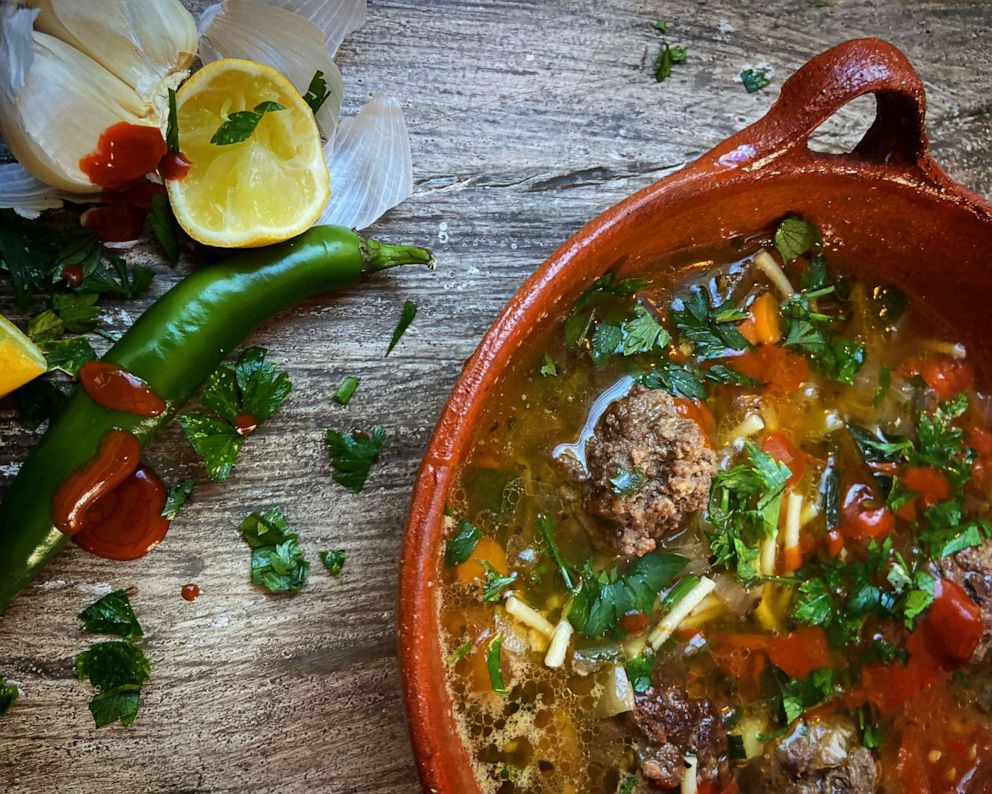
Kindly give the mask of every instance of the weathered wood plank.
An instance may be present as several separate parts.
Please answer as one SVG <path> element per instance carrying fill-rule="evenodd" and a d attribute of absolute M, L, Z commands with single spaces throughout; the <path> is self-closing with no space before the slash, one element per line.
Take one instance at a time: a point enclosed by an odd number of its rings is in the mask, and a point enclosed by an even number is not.
<path fill-rule="evenodd" d="M 597 213 L 694 157 L 765 111 L 783 79 L 811 55 L 838 41 L 861 35 L 883 35 L 905 49 L 928 82 L 933 149 L 952 175 L 985 194 L 992 192 L 990 94 L 992 12 L 983 0 L 709 2 L 624 0 L 454 0 L 372 2 L 367 25 L 347 41 L 339 58 L 347 83 L 346 112 L 353 114 L 374 90 L 385 89 L 403 100 L 413 141 L 416 195 L 376 227 L 385 239 L 434 245 L 442 262 L 438 273 L 404 272 L 378 278 L 349 295 L 316 300 L 262 328 L 255 338 L 293 377 L 294 392 L 280 414 L 246 445 L 231 481 L 221 487 L 202 482 L 163 546 L 142 560 L 120 566 L 67 549 L 0 621 L 0 672 L 22 684 L 26 695 L 0 724 L 0 787 L 10 791 L 414 791 L 416 786 L 399 691 L 394 642 L 397 561 L 409 492 L 420 453 L 462 362 L 515 288 L 560 242 Z M 136 586 L 135 606 L 147 631 L 154 676 L 135 727 L 94 730 L 87 708 L 88 689 L 73 679 L 72 659 L 91 640 L 77 632 L 76 612 L 111 586 Z M 248 584 L 248 550 L 237 537 L 236 525 L 248 511 L 273 506 L 286 510 L 314 562 L 319 548 L 342 547 L 350 553 L 345 575 L 335 581 L 316 566 L 307 588 L 294 598 L 267 597 Z M 321 437 L 326 426 L 368 427 L 377 422 L 389 428 L 386 450 L 363 495 L 354 495 L 333 484 Z M 671 20 L 669 39 L 689 46 L 690 61 L 659 86 L 649 72 L 658 37 L 646 24 L 658 16 Z M 0 408 L 0 490 L 38 437 L 18 426 L 8 405 Z M 168 480 L 197 473 L 193 456 L 174 427 L 148 451 L 151 461 Z M 415 299 L 421 310 L 409 333 L 388 360 L 381 355 L 406 298 Z M 865 115 L 851 108 L 841 113 L 823 142 L 834 147 L 851 142 Z M 775 82 L 768 90 L 749 96 L 735 79 L 742 68 L 769 65 Z M 363 376 L 361 388 L 348 409 L 332 404 L 327 397 L 348 373 Z M 174 273 L 162 267 L 149 298 L 121 308 L 132 316 L 187 271 L 187 261 Z M 191 605 L 178 598 L 181 585 L 198 581 L 204 594 Z M 127 319 L 114 308 L 106 327 L 122 329 Z M 154 253 L 140 248 L 133 258 L 154 259 Z"/>

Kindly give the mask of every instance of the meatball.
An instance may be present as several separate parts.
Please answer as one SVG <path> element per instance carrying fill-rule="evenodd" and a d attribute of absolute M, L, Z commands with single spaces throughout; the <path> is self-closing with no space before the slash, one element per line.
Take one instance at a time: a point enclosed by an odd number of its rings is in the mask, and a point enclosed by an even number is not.
<path fill-rule="evenodd" d="M 716 456 L 697 423 L 678 415 L 672 395 L 662 390 L 650 390 L 636 384 L 628 395 L 612 404 L 602 417 L 586 446 L 586 458 L 590 490 L 586 501 L 589 511 L 613 522 L 616 528 L 609 541 L 623 556 L 640 556 L 655 549 L 657 539 L 678 529 L 689 515 L 705 506 L 712 479 L 717 470 Z"/>
<path fill-rule="evenodd" d="M 987 541 L 979 546 L 963 550 L 952 557 L 945 558 L 939 562 L 943 577 L 954 581 L 963 588 L 980 609 L 984 625 L 983 633 L 971 661 L 976 662 L 983 660 L 992 646 L 992 541 Z"/>
<path fill-rule="evenodd" d="M 785 735 L 766 747 L 763 755 L 750 762 L 742 771 L 738 779 L 738 785 L 743 794 L 756 794 L 773 791 L 777 794 L 874 794 L 878 778 L 878 770 L 871 752 L 859 743 L 854 725 L 842 718 L 832 721 L 799 722 Z"/>
<path fill-rule="evenodd" d="M 727 740 L 721 713 L 710 700 L 690 698 L 685 689 L 678 686 L 651 687 L 636 698 L 633 720 L 645 742 L 640 752 L 641 772 L 652 784 L 662 788 L 676 788 L 681 785 L 687 766 L 687 756 L 696 758 L 697 776 L 700 781 L 719 780 L 727 752 Z"/>

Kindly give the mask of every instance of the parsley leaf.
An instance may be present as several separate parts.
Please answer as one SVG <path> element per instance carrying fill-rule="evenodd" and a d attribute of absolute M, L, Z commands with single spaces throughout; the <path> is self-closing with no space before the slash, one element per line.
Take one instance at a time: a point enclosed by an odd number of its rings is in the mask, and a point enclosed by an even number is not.
<path fill-rule="evenodd" d="M 874 404 L 877 408 L 882 403 L 891 386 L 892 378 L 892 371 L 890 367 L 885 366 L 880 370 L 878 384 L 874 399 Z"/>
<path fill-rule="evenodd" d="M 16 685 L 7 683 L 6 679 L 0 675 L 0 717 L 8 713 L 20 695 L 20 691 Z"/>
<path fill-rule="evenodd" d="M 154 277 L 154 270 L 141 266 L 134 266 L 129 269 L 126 261 L 117 255 L 107 253 L 106 257 L 112 266 L 113 270 L 99 263 L 89 272 L 77 289 L 77 293 L 97 296 L 103 294 L 108 294 L 127 299 L 132 299 L 141 295 L 148 289 Z"/>
<path fill-rule="evenodd" d="M 454 665 L 468 654 L 472 649 L 473 645 L 471 641 L 467 641 L 452 651 L 447 658 L 447 662 L 450 667 Z"/>
<path fill-rule="evenodd" d="M 84 333 L 93 329 L 97 323 L 99 308 L 96 304 L 99 296 L 95 294 L 82 295 L 58 292 L 50 295 L 49 308 L 29 319 L 28 334 L 34 340 L 42 343 L 51 342 L 63 336 L 66 331 L 74 333 Z"/>
<path fill-rule="evenodd" d="M 623 338 L 620 352 L 625 356 L 649 352 L 656 348 L 664 348 L 670 341 L 670 335 L 651 313 L 641 305 L 636 305 L 633 309 L 634 315 L 633 319 L 626 321 L 623 326 Z"/>
<path fill-rule="evenodd" d="M 490 643 L 487 653 L 487 667 L 491 685 L 492 691 L 501 695 L 509 695 L 510 690 L 505 685 L 502 673 L 502 645 L 503 637 L 502 632 L 499 632 Z"/>
<path fill-rule="evenodd" d="M 829 699 L 839 690 L 835 684 L 834 670 L 827 668 L 822 668 L 813 671 L 803 679 L 790 679 L 781 686 L 782 705 L 786 724 L 790 724 L 800 717 L 807 709 L 817 706 Z"/>
<path fill-rule="evenodd" d="M 48 278 L 48 271 L 44 264 L 49 263 L 56 250 L 51 239 L 51 234 L 36 224 L 32 224 L 18 217 L 11 209 L 0 209 L 0 270 L 7 272 L 12 280 L 16 305 L 21 309 L 26 306 L 32 292 L 45 285 Z"/>
<path fill-rule="evenodd" d="M 178 224 L 173 213 L 167 196 L 157 192 L 152 195 L 151 208 L 148 218 L 149 225 L 168 262 L 172 266 L 176 265 L 179 259 Z"/>
<path fill-rule="evenodd" d="M 740 73 L 741 82 L 748 93 L 755 93 L 768 86 L 770 82 L 765 71 L 761 70 L 747 69 Z"/>
<path fill-rule="evenodd" d="M 656 20 L 651 23 L 651 27 L 660 32 L 661 33 L 666 33 L 670 22 L 663 20 Z"/>
<path fill-rule="evenodd" d="M 307 580 L 310 568 L 297 542 L 299 537 L 292 532 L 281 510 L 273 508 L 263 513 L 254 512 L 244 519 L 239 528 L 243 540 L 252 548 L 251 571 L 251 583 L 264 587 L 273 593 L 299 590 Z"/>
<path fill-rule="evenodd" d="M 748 462 L 720 472 L 715 477 L 711 487 L 706 519 L 717 529 L 708 536 L 714 563 L 733 571 L 742 582 L 750 582 L 758 576 L 753 564 L 759 553 L 758 547 L 763 539 L 772 535 L 777 529 L 782 499 L 786 483 L 792 474 L 791 470 L 748 441 L 746 447 Z"/>
<path fill-rule="evenodd" d="M 406 300 L 403 306 L 400 319 L 393 333 L 385 355 L 388 356 L 392 351 L 405 333 L 417 314 L 417 307 L 411 300 Z"/>
<path fill-rule="evenodd" d="M 723 383 L 751 387 L 763 386 L 762 382 L 745 375 L 724 364 L 714 364 L 703 371 L 703 377 L 708 380 L 719 383 Z"/>
<path fill-rule="evenodd" d="M 485 560 L 481 560 L 486 572 L 486 577 L 483 588 L 482 597 L 482 601 L 487 602 L 496 602 L 500 600 L 504 590 L 516 581 L 517 577 L 517 573 L 513 570 L 508 576 L 503 576 L 492 564 Z"/>
<path fill-rule="evenodd" d="M 687 51 L 685 47 L 681 45 L 669 45 L 666 41 L 663 45 L 657 56 L 655 63 L 655 76 L 657 82 L 661 82 L 671 76 L 674 64 L 683 64 L 687 59 Z"/>
<path fill-rule="evenodd" d="M 18 421 L 25 427 L 32 430 L 36 429 L 44 422 L 55 418 L 68 401 L 69 396 L 62 386 L 47 379 L 36 379 L 17 390 L 14 394 L 18 413 Z"/>
<path fill-rule="evenodd" d="M 629 612 L 651 613 L 659 594 L 687 564 L 688 560 L 682 556 L 661 552 L 652 552 L 636 559 L 625 575 L 619 575 L 616 569 L 594 575 L 587 564 L 580 591 L 576 597 L 568 617 L 574 628 L 588 637 L 599 637 L 607 634 L 616 635 L 619 631 L 619 620 Z"/>
<path fill-rule="evenodd" d="M 862 456 L 867 463 L 898 463 L 905 462 L 914 446 L 912 441 L 904 436 L 889 434 L 880 429 L 873 432 L 857 425 L 849 424 L 847 428 Z"/>
<path fill-rule="evenodd" d="M 457 523 L 457 532 L 447 539 L 445 546 L 445 563 L 450 566 L 460 565 L 469 559 L 482 535 L 481 531 L 469 521 L 462 519 Z"/>
<path fill-rule="evenodd" d="M 96 352 L 88 341 L 79 337 L 50 342 L 45 345 L 44 349 L 49 371 L 59 370 L 72 377 L 76 377 L 80 367 L 84 364 L 97 358 Z"/>
<path fill-rule="evenodd" d="M 586 339 L 593 322 L 596 306 L 609 299 L 628 298 L 647 287 L 649 283 L 646 279 L 634 277 L 617 280 L 616 273 L 610 272 L 598 278 L 586 288 L 573 305 L 564 322 L 564 339 L 566 347 L 574 348 L 580 346 Z"/>
<path fill-rule="evenodd" d="M 914 462 L 939 468 L 946 474 L 954 487 L 961 488 L 971 476 L 972 466 L 976 454 L 974 450 L 963 446 L 963 430 L 952 423 L 968 409 L 968 393 L 962 393 L 951 400 L 937 406 L 933 414 L 923 414 L 920 418 L 917 442 L 918 449 L 914 456 Z"/>
<path fill-rule="evenodd" d="M 556 377 L 558 374 L 557 367 L 554 361 L 548 353 L 545 353 L 539 370 L 539 374 L 545 377 Z"/>
<path fill-rule="evenodd" d="M 702 360 L 725 357 L 728 350 L 740 351 L 752 346 L 740 333 L 736 325 L 749 317 L 747 312 L 738 308 L 729 300 L 714 306 L 708 292 L 697 286 L 680 297 L 673 306 L 671 314 L 674 323 L 682 338 L 693 344 L 695 355 Z"/>
<path fill-rule="evenodd" d="M 280 111 L 286 109 L 275 101 L 265 101 L 256 105 L 253 110 L 238 111 L 229 115 L 226 121 L 222 123 L 209 142 L 216 145 L 228 145 L 245 141 L 253 134 L 266 113 Z"/>
<path fill-rule="evenodd" d="M 665 359 L 661 359 L 657 362 L 655 367 L 639 374 L 635 378 L 638 383 L 649 389 L 664 389 L 674 396 L 703 401 L 706 397 L 706 391 L 701 381 L 683 365 L 673 363 Z"/>
<path fill-rule="evenodd" d="M 244 439 L 229 423 L 199 412 L 189 412 L 179 415 L 178 419 L 187 439 L 204 462 L 208 475 L 217 482 L 224 482 L 229 476 Z"/>
<path fill-rule="evenodd" d="M 189 498 L 196 481 L 192 478 L 186 478 L 176 483 L 169 489 L 165 503 L 161 515 L 170 521 L 174 520 L 179 511 Z"/>
<path fill-rule="evenodd" d="M 814 247 L 822 244 L 820 233 L 816 226 L 795 216 L 790 216 L 781 221 L 776 228 L 774 235 L 774 244 L 786 264 L 806 253 Z"/>
<path fill-rule="evenodd" d="M 90 702 L 90 709 L 98 728 L 119 720 L 125 725 L 132 725 L 135 719 L 140 701 L 140 688 L 150 677 L 150 664 L 144 651 L 132 642 L 125 640 L 96 643 L 78 655 L 75 662 L 75 669 L 78 680 L 88 680 L 99 691 Z"/>
<path fill-rule="evenodd" d="M 625 669 L 629 680 L 635 693 L 643 693 L 652 686 L 652 675 L 657 659 L 656 654 L 646 654 L 634 657 L 627 662 Z"/>
<path fill-rule="evenodd" d="M 573 594 L 579 593 L 581 585 L 574 582 L 571 574 L 572 565 L 561 552 L 555 537 L 555 523 L 554 518 L 546 514 L 538 514 L 536 523 L 543 542 L 544 549 L 557 566 L 566 589 Z"/>
<path fill-rule="evenodd" d="M 345 550 L 328 550 L 319 552 L 319 557 L 323 565 L 332 576 L 339 577 L 341 574 L 346 561 L 346 554 Z"/>
<path fill-rule="evenodd" d="M 326 440 L 329 447 L 332 465 L 335 470 L 333 480 L 357 493 L 362 490 L 373 464 L 379 457 L 385 437 L 384 427 L 376 426 L 370 434 L 360 431 L 346 433 L 332 429 L 326 430 Z"/>
<path fill-rule="evenodd" d="M 311 80 L 308 88 L 303 98 L 314 114 L 316 114 L 331 95 L 330 91 L 327 87 L 327 83 L 324 74 L 321 70 L 317 70 Z"/>
<path fill-rule="evenodd" d="M 130 640 L 143 636 L 143 631 L 130 604 L 127 591 L 119 589 L 105 595 L 83 610 L 78 616 L 83 622 L 82 631 L 101 634 L 115 634 Z"/>
<path fill-rule="evenodd" d="M 360 383 L 360 378 L 353 376 L 347 376 L 341 383 L 333 396 L 333 400 L 343 406 L 347 406 Z"/>
<path fill-rule="evenodd" d="M 602 365 L 608 358 L 622 349 L 623 335 L 622 326 L 606 322 L 598 322 L 590 342 L 590 352 L 593 362 L 598 366 Z"/>
<path fill-rule="evenodd" d="M 176 91 L 171 88 L 168 91 L 169 104 L 168 123 L 166 138 L 166 142 L 170 151 L 176 154 L 180 154 L 179 131 L 177 115 L 177 106 Z"/>

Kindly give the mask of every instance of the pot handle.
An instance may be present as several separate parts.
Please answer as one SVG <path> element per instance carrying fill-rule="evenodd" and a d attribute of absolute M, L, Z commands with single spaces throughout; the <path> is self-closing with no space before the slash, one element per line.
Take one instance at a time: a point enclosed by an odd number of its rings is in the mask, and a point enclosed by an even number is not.
<path fill-rule="evenodd" d="M 778 159 L 813 163 L 819 158 L 834 158 L 838 156 L 812 152 L 807 145 L 812 132 L 843 106 L 855 98 L 870 93 L 876 95 L 877 109 L 875 121 L 848 157 L 865 164 L 894 166 L 928 176 L 939 170 L 931 158 L 924 124 L 926 100 L 924 84 L 905 55 L 893 45 L 879 39 L 865 38 L 842 43 L 813 58 L 783 84 L 779 98 L 763 118 L 730 138 L 712 151 L 714 165 L 747 168 L 762 167 Z"/>

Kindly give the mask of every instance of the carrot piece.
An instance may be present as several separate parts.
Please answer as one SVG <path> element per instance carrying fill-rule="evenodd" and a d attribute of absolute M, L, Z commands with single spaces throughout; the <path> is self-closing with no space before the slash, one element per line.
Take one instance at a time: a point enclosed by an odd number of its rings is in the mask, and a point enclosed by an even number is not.
<path fill-rule="evenodd" d="M 776 344 L 781 338 L 779 306 L 773 294 L 765 292 L 752 303 L 750 311 L 754 321 L 756 338 L 760 344 Z"/>
<path fill-rule="evenodd" d="M 785 548 L 783 552 L 783 570 L 786 572 L 791 572 L 799 569 L 802 565 L 803 556 L 802 549 L 798 546 Z"/>
<path fill-rule="evenodd" d="M 470 584 L 476 582 L 484 581 L 486 577 L 486 569 L 483 562 L 487 562 L 503 576 L 508 574 L 508 565 L 504 549 L 493 539 L 486 537 L 481 537 L 478 541 L 469 559 L 455 567 L 456 581 L 462 584 Z"/>
<path fill-rule="evenodd" d="M 787 634 L 770 638 L 768 642 L 768 654 L 773 663 L 791 677 L 799 679 L 805 677 L 815 670 L 833 666 L 827 636 L 821 627 L 804 627 Z"/>
<path fill-rule="evenodd" d="M 900 368 L 900 374 L 907 378 L 919 375 L 934 392 L 940 401 L 946 401 L 970 388 L 974 381 L 974 374 L 971 366 L 966 361 L 945 356 L 936 356 L 928 358 L 914 359 L 905 362 Z"/>
<path fill-rule="evenodd" d="M 906 488 L 916 493 L 922 502 L 924 507 L 930 507 L 951 497 L 952 493 L 951 485 L 946 476 L 938 469 L 931 467 L 913 466 L 906 469 L 902 474 L 901 479 Z"/>

